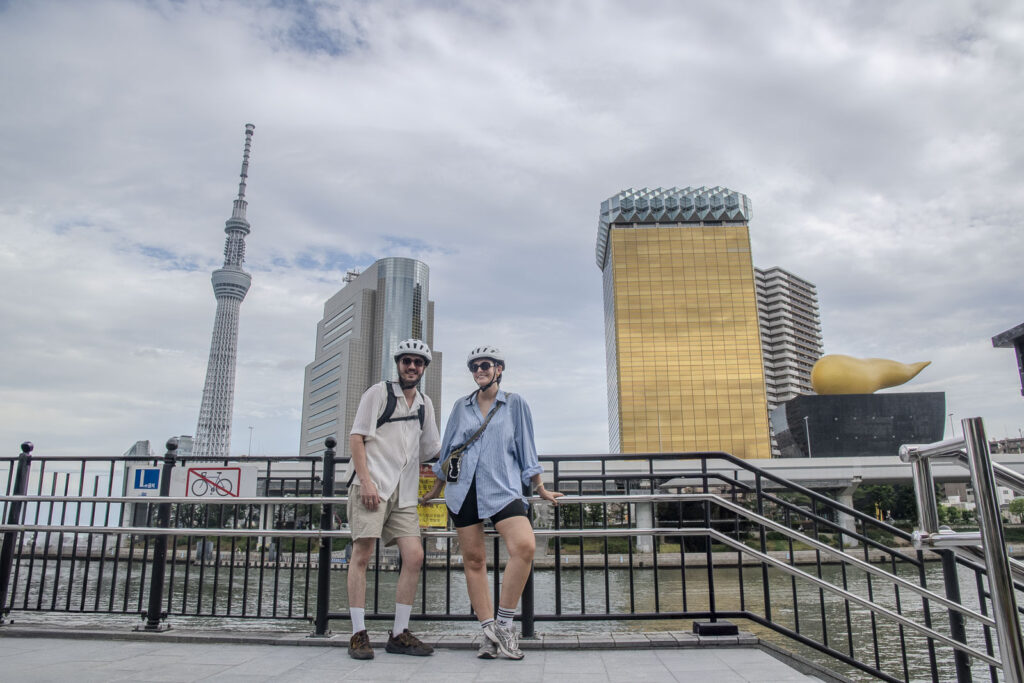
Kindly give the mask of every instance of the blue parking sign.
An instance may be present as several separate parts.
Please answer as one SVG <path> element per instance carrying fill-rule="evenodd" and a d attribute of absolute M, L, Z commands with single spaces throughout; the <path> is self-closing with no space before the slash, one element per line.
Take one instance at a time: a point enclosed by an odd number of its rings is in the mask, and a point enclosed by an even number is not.
<path fill-rule="evenodd" d="M 135 475 L 134 489 L 142 490 L 157 490 L 159 486 L 160 469 L 155 468 L 136 470 Z"/>

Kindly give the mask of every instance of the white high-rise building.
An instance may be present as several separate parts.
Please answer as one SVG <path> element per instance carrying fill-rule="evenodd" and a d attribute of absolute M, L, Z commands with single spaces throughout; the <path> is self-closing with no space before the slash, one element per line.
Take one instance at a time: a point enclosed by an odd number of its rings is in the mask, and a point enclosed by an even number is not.
<path fill-rule="evenodd" d="M 823 353 L 822 336 L 816 286 L 778 267 L 763 270 L 755 268 L 755 281 L 768 406 L 769 412 L 778 405 L 799 395 L 813 393 L 810 378 L 813 366 Z"/>
<path fill-rule="evenodd" d="M 242 269 L 245 253 L 245 238 L 251 230 L 246 217 L 245 189 L 254 125 L 248 123 L 245 127 L 245 141 L 238 196 L 234 201 L 232 215 L 226 222 L 225 258 L 223 267 L 212 273 L 212 282 L 217 304 L 209 358 L 199 417 L 193 445 L 193 455 L 200 458 L 223 459 L 229 457 L 240 306 L 251 284 L 251 275 Z"/>
<path fill-rule="evenodd" d="M 361 395 L 373 384 L 385 380 L 397 380 L 397 373 L 393 355 L 400 341 L 411 338 L 421 339 L 432 348 L 432 360 L 421 379 L 420 390 L 430 397 L 435 407 L 435 419 L 440 427 L 442 353 L 433 347 L 433 302 L 429 300 L 429 267 L 415 259 L 395 257 L 380 259 L 362 273 L 351 271 L 344 278 L 345 285 L 325 303 L 323 317 L 317 326 L 314 360 L 305 368 L 302 418 L 299 452 L 302 456 L 323 454 L 325 438 L 332 437 L 338 440 L 337 453 L 343 457 L 349 457 L 348 438 Z"/>

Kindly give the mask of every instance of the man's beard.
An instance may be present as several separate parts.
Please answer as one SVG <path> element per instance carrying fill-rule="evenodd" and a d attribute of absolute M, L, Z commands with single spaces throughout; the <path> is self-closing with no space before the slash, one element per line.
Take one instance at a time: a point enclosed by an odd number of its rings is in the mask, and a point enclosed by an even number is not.
<path fill-rule="evenodd" d="M 413 380 L 407 380 L 399 376 L 399 382 L 400 386 L 403 390 L 408 389 L 415 388 L 418 384 L 420 380 L 419 379 Z"/>

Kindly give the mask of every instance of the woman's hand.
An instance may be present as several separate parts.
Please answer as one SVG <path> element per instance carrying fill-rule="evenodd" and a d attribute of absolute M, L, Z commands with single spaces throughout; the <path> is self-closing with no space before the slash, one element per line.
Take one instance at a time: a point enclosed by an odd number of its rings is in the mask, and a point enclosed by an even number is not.
<path fill-rule="evenodd" d="M 551 503 L 556 506 L 558 505 L 558 498 L 563 497 L 565 494 L 555 491 L 550 491 L 542 486 L 539 486 L 536 491 L 537 495 L 546 501 Z"/>
<path fill-rule="evenodd" d="M 444 483 L 441 479 L 437 479 L 431 491 L 419 498 L 418 505 L 426 505 L 433 499 L 438 497 L 444 487 Z"/>

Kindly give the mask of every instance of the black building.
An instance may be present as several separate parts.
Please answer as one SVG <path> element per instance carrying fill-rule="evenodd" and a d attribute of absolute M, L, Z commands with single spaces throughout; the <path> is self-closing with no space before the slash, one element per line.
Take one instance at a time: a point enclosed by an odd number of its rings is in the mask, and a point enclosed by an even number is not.
<path fill-rule="evenodd" d="M 912 392 L 881 394 L 802 395 L 776 407 L 771 414 L 771 422 L 781 453 L 781 457 L 845 457 L 883 455 L 897 455 L 901 445 L 912 443 L 931 443 L 942 439 L 945 428 L 945 392 Z"/>

